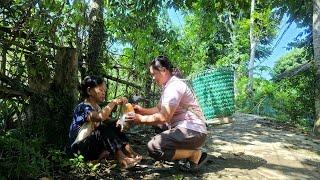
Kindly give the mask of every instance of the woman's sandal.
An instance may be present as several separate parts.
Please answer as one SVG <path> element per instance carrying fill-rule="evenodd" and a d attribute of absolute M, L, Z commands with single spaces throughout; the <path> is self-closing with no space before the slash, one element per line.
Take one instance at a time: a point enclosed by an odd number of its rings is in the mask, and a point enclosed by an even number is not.
<path fill-rule="evenodd" d="M 194 172 L 199 171 L 200 168 L 207 162 L 208 158 L 208 154 L 204 152 L 203 151 L 199 160 L 198 164 L 197 164 L 193 162 L 188 160 L 185 164 L 181 165 L 180 168 L 183 171 L 190 172 Z"/>

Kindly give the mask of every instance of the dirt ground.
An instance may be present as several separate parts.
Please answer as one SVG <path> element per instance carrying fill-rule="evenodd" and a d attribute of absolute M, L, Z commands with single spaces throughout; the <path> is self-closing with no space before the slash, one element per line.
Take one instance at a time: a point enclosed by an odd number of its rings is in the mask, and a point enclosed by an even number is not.
<path fill-rule="evenodd" d="M 113 160 L 101 165 L 99 172 L 95 174 L 87 176 L 86 179 L 320 179 L 320 140 L 303 133 L 294 131 L 294 129 L 282 126 L 271 122 L 266 119 L 257 116 L 244 114 L 234 114 L 234 123 L 218 125 L 209 125 L 209 132 L 207 141 L 203 148 L 209 155 L 209 159 L 205 166 L 197 173 L 188 173 L 182 172 L 171 162 L 163 162 L 155 161 L 147 156 L 146 145 L 149 139 L 155 133 L 148 127 L 135 127 L 133 132 L 128 134 L 132 145 L 136 151 L 143 155 L 143 159 L 140 166 L 132 168 L 128 170 L 120 170 Z"/>

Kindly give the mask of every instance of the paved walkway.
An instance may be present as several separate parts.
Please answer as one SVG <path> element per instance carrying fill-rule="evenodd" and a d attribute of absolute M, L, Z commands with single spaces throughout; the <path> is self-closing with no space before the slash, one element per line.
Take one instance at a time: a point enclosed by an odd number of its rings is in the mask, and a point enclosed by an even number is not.
<path fill-rule="evenodd" d="M 241 114 L 234 115 L 235 120 L 232 124 L 228 124 L 210 127 L 210 135 L 205 147 L 210 154 L 211 158 L 203 173 L 202 178 L 207 179 L 215 179 L 219 178 L 224 179 L 320 179 L 320 140 L 312 139 L 311 137 L 284 130 L 275 124 L 256 116 Z"/>

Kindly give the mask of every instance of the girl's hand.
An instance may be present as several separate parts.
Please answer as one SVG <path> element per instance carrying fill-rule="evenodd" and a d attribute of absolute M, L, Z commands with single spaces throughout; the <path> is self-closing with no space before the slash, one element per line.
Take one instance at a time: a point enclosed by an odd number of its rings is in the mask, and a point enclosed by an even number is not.
<path fill-rule="evenodd" d="M 119 127 L 121 132 L 123 132 L 129 129 L 129 125 L 128 122 L 125 121 L 121 119 L 119 119 L 116 123 L 116 127 Z"/>
<path fill-rule="evenodd" d="M 128 99 L 125 97 L 121 97 L 116 99 L 115 99 L 111 102 L 113 102 L 117 105 L 124 104 L 128 103 Z"/>

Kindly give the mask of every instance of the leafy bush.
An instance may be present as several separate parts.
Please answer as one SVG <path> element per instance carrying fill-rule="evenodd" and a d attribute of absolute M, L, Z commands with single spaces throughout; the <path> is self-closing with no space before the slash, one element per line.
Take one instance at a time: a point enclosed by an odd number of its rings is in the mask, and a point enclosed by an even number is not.
<path fill-rule="evenodd" d="M 246 92 L 246 86 L 248 82 L 247 78 L 241 78 L 236 85 L 237 88 L 236 105 L 237 110 L 241 112 L 257 114 L 259 115 L 272 116 L 272 117 L 276 115 L 276 111 L 272 105 L 273 102 L 275 101 L 273 92 L 276 90 L 277 86 L 273 83 L 269 81 L 261 79 L 255 79 L 254 84 L 254 91 L 253 96 L 251 100 L 249 100 L 247 95 Z"/>
<path fill-rule="evenodd" d="M 83 156 L 82 155 L 74 154 L 74 158 L 69 159 L 71 167 L 77 175 L 78 174 L 93 173 L 93 174 L 98 171 L 99 167 L 100 167 L 100 163 L 87 162 L 85 161 Z"/>
<path fill-rule="evenodd" d="M 65 152 L 62 151 L 57 149 L 49 149 L 48 152 L 48 159 L 50 162 L 50 172 L 55 172 L 61 170 L 61 169 L 65 170 L 69 170 L 71 165 L 72 165 L 71 161 L 68 158 Z"/>
<path fill-rule="evenodd" d="M 315 113 L 314 100 L 314 92 L 313 83 L 315 78 L 311 70 L 310 72 L 305 72 L 301 74 L 291 78 L 286 79 L 280 82 L 281 85 L 278 91 L 275 92 L 274 95 L 278 103 L 274 103 L 274 107 L 278 110 L 280 116 L 287 119 L 295 124 L 300 125 L 307 125 L 311 129 Z M 307 123 L 304 122 L 308 119 L 309 122 Z"/>
<path fill-rule="evenodd" d="M 315 112 L 314 105 L 314 88 L 312 87 L 314 79 L 314 73 L 310 70 L 290 78 L 288 78 L 277 83 L 261 79 L 255 79 L 254 84 L 254 92 L 253 96 L 251 100 L 248 99 L 246 92 L 247 78 L 243 78 L 237 82 L 236 86 L 238 94 L 236 97 L 236 107 L 238 111 L 246 113 L 250 113 L 272 117 L 278 120 L 276 121 L 290 123 L 305 130 L 310 130 L 312 127 Z"/>
<path fill-rule="evenodd" d="M 17 130 L 12 129 L 0 137 L 1 156 L 0 159 L 0 174 L 5 177 L 10 179 L 14 179 L 23 177 L 24 178 L 39 177 L 39 175 L 46 174 L 49 163 L 41 154 L 41 140 L 37 138 L 29 139 L 25 138 L 23 134 Z"/>
<path fill-rule="evenodd" d="M 0 99 L 0 132 L 4 132 L 7 129 L 15 128 L 17 125 L 17 119 L 19 115 L 20 117 L 21 106 L 18 102 L 10 100 L 6 100 Z"/>

